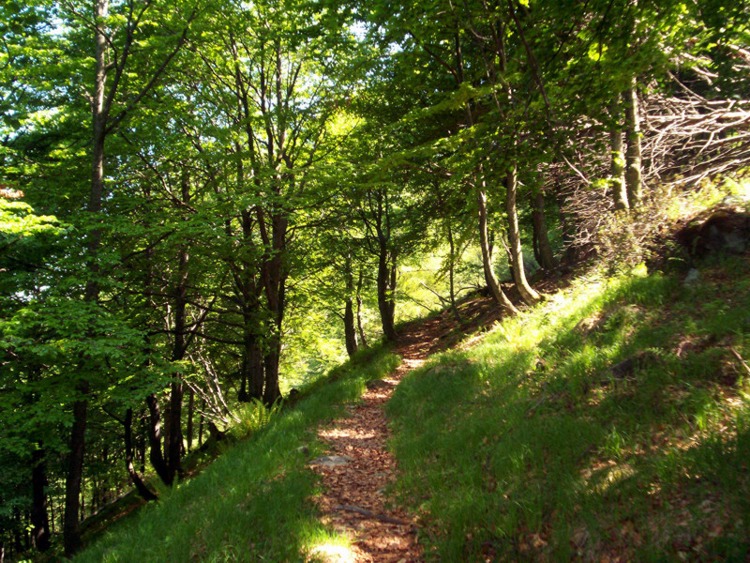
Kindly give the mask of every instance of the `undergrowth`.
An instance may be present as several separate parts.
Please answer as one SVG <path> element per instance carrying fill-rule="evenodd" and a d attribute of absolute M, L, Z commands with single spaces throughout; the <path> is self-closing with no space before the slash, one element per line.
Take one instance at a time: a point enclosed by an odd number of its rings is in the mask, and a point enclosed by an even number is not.
<path fill-rule="evenodd" d="M 613 278 L 582 279 L 534 309 L 501 323 L 474 349 L 444 353 L 402 381 L 388 407 L 394 430 L 393 444 L 402 473 L 395 492 L 420 516 L 427 557 L 441 561 L 602 559 L 609 556 L 628 560 L 715 559 L 745 560 L 750 550 L 750 481 L 747 474 L 750 455 L 750 371 L 743 359 L 750 357 L 750 264 L 747 257 L 722 257 L 694 264 L 702 274 L 698 284 L 684 284 L 685 271 L 647 272 L 644 266 Z"/>
<path fill-rule="evenodd" d="M 233 445 L 197 477 L 179 484 L 173 490 L 160 490 L 161 500 L 144 507 L 114 526 L 89 548 L 77 557 L 76 561 L 130 562 L 135 561 L 303 561 L 310 550 L 321 543 L 341 543 L 347 541 L 319 522 L 311 499 L 318 493 L 318 480 L 305 464 L 324 451 L 315 434 L 316 426 L 341 414 L 344 404 L 357 400 L 363 392 L 367 381 L 382 377 L 397 366 L 399 358 L 384 348 L 373 348 L 360 353 L 356 358 L 302 391 L 302 397 L 294 408 L 280 411 L 249 405 L 240 433 L 254 431 L 249 439 Z"/>

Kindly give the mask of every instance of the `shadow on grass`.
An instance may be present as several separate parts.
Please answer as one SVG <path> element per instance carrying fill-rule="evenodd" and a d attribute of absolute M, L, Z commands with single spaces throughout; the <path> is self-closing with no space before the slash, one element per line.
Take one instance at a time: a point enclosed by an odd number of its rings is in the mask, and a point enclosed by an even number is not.
<path fill-rule="evenodd" d="M 640 274 L 581 285 L 529 313 L 506 322 L 475 349 L 462 353 L 447 353 L 403 381 L 389 406 L 395 430 L 394 444 L 403 474 L 397 486 L 401 498 L 425 518 L 423 540 L 432 556 L 447 561 L 487 559 L 594 558 L 615 554 L 626 559 L 726 558 L 743 560 L 748 555 L 750 526 L 748 467 L 750 456 L 750 408 L 742 365 L 732 361 L 732 350 L 745 357 L 750 345 L 745 343 L 750 317 L 749 267 L 743 258 L 702 264 L 704 279 L 699 287 L 685 287 L 678 276 Z M 731 287 L 725 283 L 731 271 Z"/>
<path fill-rule="evenodd" d="M 381 377 L 395 368 L 400 359 L 386 349 L 375 349 L 367 352 L 333 373 L 328 384 L 317 382 L 312 389 L 303 390 L 303 397 L 293 409 L 283 411 L 263 429 L 245 441 L 234 445 L 199 475 L 169 491 L 163 491 L 160 502 L 149 505 L 116 525 L 75 560 L 80 561 L 264 561 L 303 561 L 310 549 L 320 544 L 341 544 L 347 541 L 319 523 L 312 498 L 318 493 L 318 478 L 306 467 L 309 460 L 323 451 L 315 433 L 317 426 L 341 413 L 344 405 L 361 397 L 366 381 Z"/>

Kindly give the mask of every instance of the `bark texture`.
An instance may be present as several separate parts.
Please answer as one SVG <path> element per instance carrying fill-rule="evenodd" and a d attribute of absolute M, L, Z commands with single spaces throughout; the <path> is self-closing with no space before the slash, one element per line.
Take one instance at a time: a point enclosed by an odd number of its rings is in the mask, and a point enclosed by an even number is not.
<path fill-rule="evenodd" d="M 508 231 L 509 245 L 511 256 L 511 266 L 513 270 L 513 276 L 522 299 L 528 304 L 534 304 L 540 300 L 540 296 L 529 284 L 526 277 L 523 261 L 523 256 L 517 210 L 517 173 L 515 167 L 511 167 L 506 174 L 506 209 L 508 224 Z"/>
<path fill-rule="evenodd" d="M 519 312 L 503 291 L 495 275 L 492 263 L 492 258 L 489 245 L 488 235 L 486 193 L 481 189 L 477 189 L 477 195 L 480 241 L 482 256 L 484 273 L 492 295 L 501 307 L 508 312 L 513 313 Z"/>
<path fill-rule="evenodd" d="M 642 199 L 642 155 L 639 105 L 636 88 L 636 79 L 632 78 L 630 87 L 625 94 L 626 108 L 626 133 L 627 139 L 626 162 L 625 180 L 628 200 L 631 208 L 638 208 Z"/>
<path fill-rule="evenodd" d="M 611 156 L 610 175 L 610 184 L 615 207 L 616 210 L 625 210 L 629 209 L 628 193 L 625 180 L 625 160 L 622 128 L 620 124 L 621 113 L 618 104 L 614 103 L 610 112 L 614 123 L 610 132 L 610 152 Z"/>
<path fill-rule="evenodd" d="M 46 458 L 44 449 L 41 446 L 32 453 L 32 506 L 30 516 L 30 520 L 32 527 L 32 543 L 40 553 L 48 550 L 50 546 L 50 532 L 46 488 L 48 484 L 46 465 Z"/>

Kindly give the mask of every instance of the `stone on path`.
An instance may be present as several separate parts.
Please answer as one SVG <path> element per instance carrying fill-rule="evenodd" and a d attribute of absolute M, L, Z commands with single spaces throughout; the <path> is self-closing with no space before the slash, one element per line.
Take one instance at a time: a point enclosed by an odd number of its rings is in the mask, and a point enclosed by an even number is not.
<path fill-rule="evenodd" d="M 310 462 L 310 466 L 315 466 L 334 467 L 346 465 L 353 459 L 347 456 L 332 455 L 320 457 Z"/>

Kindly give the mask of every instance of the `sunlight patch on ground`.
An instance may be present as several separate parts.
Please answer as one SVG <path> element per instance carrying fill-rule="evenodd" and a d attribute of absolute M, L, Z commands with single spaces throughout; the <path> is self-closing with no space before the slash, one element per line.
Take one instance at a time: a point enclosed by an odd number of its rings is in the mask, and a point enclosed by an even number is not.
<path fill-rule="evenodd" d="M 308 561 L 314 561 L 324 563 L 355 563 L 357 559 L 355 554 L 349 547 L 341 545 L 326 544 L 322 544 L 313 547 L 310 551 Z"/>
<path fill-rule="evenodd" d="M 421 367 L 424 365 L 425 361 L 424 359 L 416 359 L 406 358 L 402 360 L 402 365 L 409 369 L 409 370 Z"/>
<path fill-rule="evenodd" d="M 336 427 L 319 431 L 319 436 L 328 439 L 352 438 L 363 439 L 370 439 L 375 437 L 376 435 L 374 431 L 363 431 L 358 428 Z"/>

